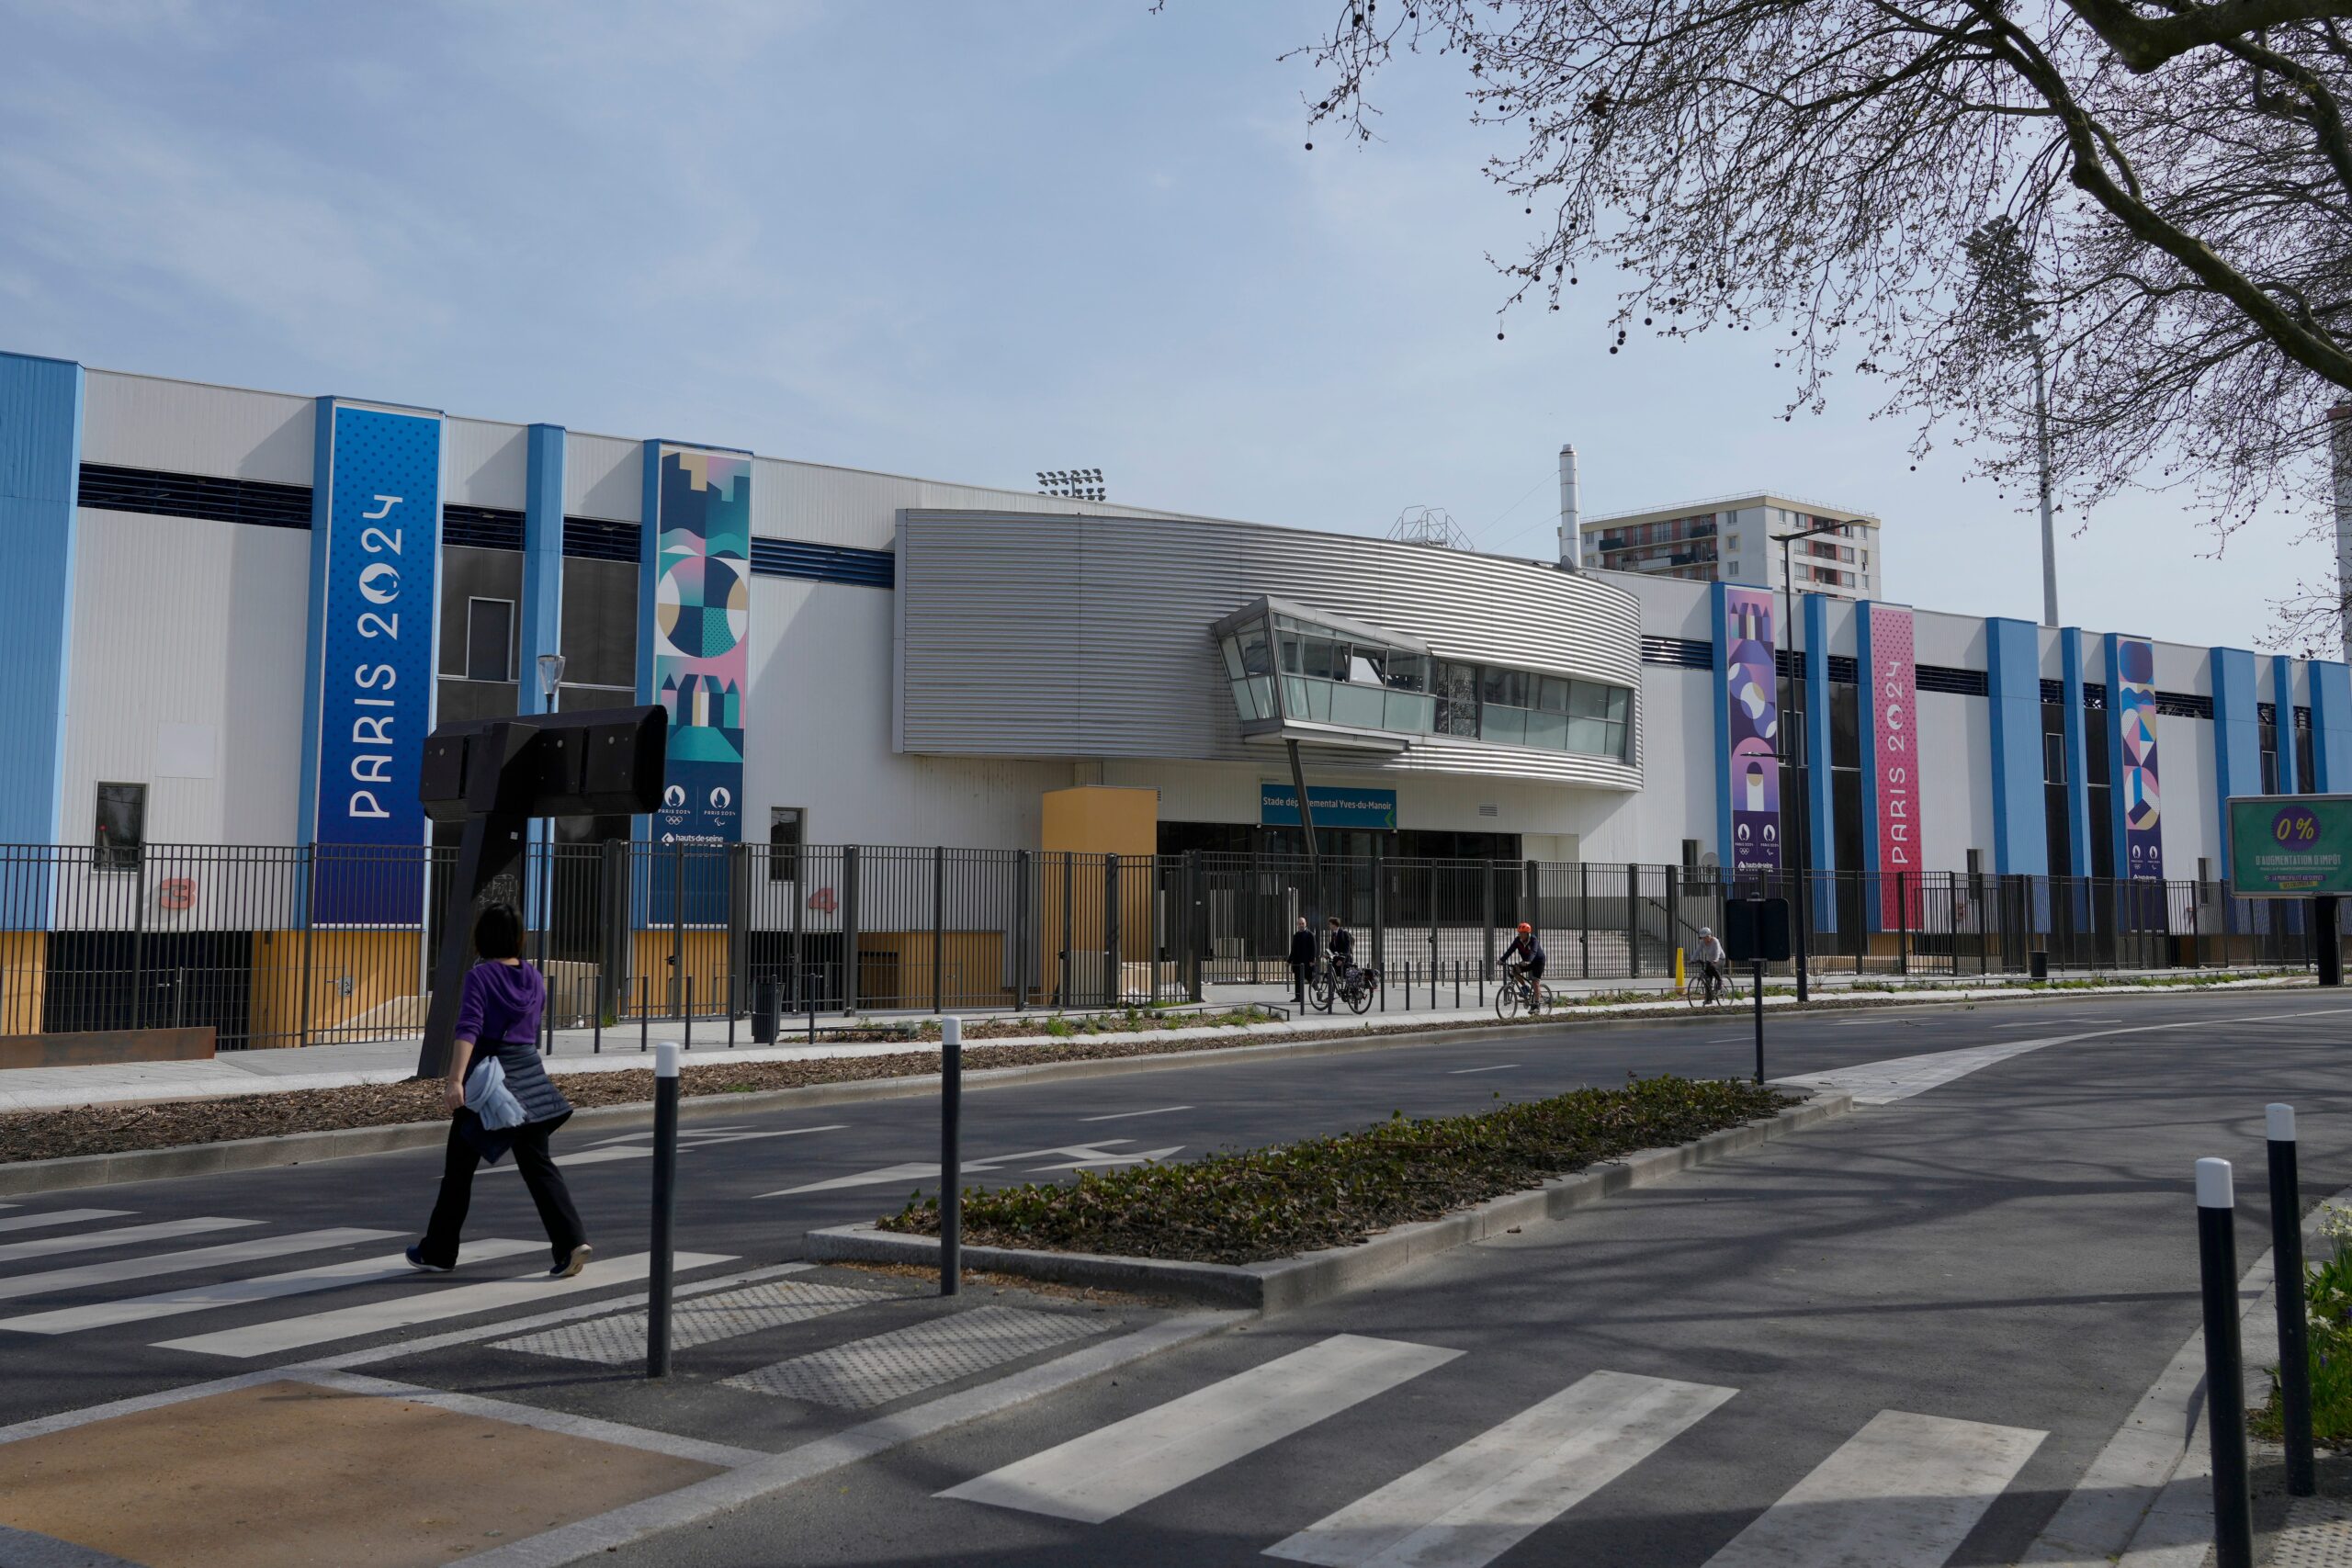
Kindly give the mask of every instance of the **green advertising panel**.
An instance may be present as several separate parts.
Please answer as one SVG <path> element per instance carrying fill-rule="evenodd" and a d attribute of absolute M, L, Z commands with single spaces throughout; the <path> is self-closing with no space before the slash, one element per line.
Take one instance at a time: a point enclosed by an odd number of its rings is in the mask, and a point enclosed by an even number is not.
<path fill-rule="evenodd" d="M 2352 795 L 2236 796 L 2228 801 L 2231 838 L 2230 892 L 2239 897 L 2303 897 L 2352 894 Z"/>

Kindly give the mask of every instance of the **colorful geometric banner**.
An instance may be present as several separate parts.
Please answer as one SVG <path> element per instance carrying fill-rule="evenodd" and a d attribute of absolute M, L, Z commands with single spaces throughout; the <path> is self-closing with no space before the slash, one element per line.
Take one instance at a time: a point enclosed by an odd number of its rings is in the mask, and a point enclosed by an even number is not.
<path fill-rule="evenodd" d="M 2128 879 L 2160 880 L 2164 877 L 2157 739 L 2157 716 L 2153 643 L 2149 639 L 2118 637 L 2113 639 L 2116 680 L 2111 700 L 2115 703 L 2120 739 L 2120 765 L 2121 792 L 2118 806 L 2121 817 L 2126 853 L 2124 874 Z"/>
<path fill-rule="evenodd" d="M 1874 604 L 1868 607 L 1870 660 L 1864 698 L 1871 713 L 1866 730 L 1871 748 L 1876 799 L 1878 864 L 1881 880 L 1881 929 L 1909 930 L 1903 903 L 1906 887 L 1916 908 L 1919 870 L 1919 788 L 1917 754 L 1917 696 L 1914 620 L 1910 609 Z"/>
<path fill-rule="evenodd" d="M 321 444 L 329 464 L 318 485 L 326 495 L 324 537 L 314 539 L 320 596 L 316 766 L 311 831 L 319 848 L 312 886 L 312 919 L 320 925 L 415 925 L 423 919 L 424 893 L 414 855 L 427 836 L 418 789 L 422 750 L 433 711 L 442 421 L 437 416 L 329 404 L 321 412 L 333 424 Z"/>
<path fill-rule="evenodd" d="M 651 566 L 651 644 L 649 652 L 651 700 L 671 710 L 671 757 L 651 828 L 660 843 L 706 849 L 743 840 L 743 695 L 751 687 L 751 457 L 647 442 L 654 555 Z M 699 865 L 674 892 L 668 858 L 654 855 L 654 920 L 671 915 L 672 896 L 684 895 L 688 924 L 721 924 L 727 918 L 727 885 L 722 865 Z"/>
<path fill-rule="evenodd" d="M 1731 803 L 1732 840 L 1728 860 L 1733 874 L 1778 874 L 1781 865 L 1779 801 L 1780 772 L 1776 750 L 1778 733 L 1775 614 L 1772 593 L 1762 589 L 1725 588 L 1724 593 L 1725 625 L 1718 630 L 1727 650 L 1725 702 L 1729 727 L 1729 775 L 1723 783 Z"/>

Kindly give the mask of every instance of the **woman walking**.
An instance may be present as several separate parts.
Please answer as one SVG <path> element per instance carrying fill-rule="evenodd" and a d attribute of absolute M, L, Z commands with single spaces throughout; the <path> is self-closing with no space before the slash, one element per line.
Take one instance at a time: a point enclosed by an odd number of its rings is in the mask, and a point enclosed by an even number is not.
<path fill-rule="evenodd" d="M 560 1280 L 579 1274 L 593 1255 L 576 1209 L 548 1151 L 549 1137 L 573 1111 L 546 1072 L 537 1047 L 546 988 L 539 972 L 522 961 L 522 919 L 511 905 L 486 907 L 474 927 L 473 946 L 481 960 L 465 976 L 443 1100 L 453 1116 L 439 1192 L 423 1240 L 406 1249 L 407 1260 L 419 1270 L 447 1271 L 455 1268 L 477 1165 L 512 1153 L 549 1239 L 553 1259 L 548 1277 Z"/>

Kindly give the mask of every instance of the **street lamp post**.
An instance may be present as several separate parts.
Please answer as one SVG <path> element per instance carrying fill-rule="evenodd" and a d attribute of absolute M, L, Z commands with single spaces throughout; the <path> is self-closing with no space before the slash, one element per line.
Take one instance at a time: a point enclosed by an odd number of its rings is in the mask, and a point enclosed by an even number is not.
<path fill-rule="evenodd" d="M 1784 850 L 1793 849 L 1797 864 L 1795 909 L 1794 975 L 1798 1001 L 1807 1001 L 1810 922 L 1810 805 L 1804 792 L 1805 768 L 1801 747 L 1792 763 L 1788 748 L 1789 725 L 1787 709 L 1784 705 L 1775 728 L 1775 750 L 1785 785 L 1793 766 L 1797 788 L 1783 793 L 1796 807 L 1783 810 L 1784 822 L 1792 818 L 1797 829 L 1792 847 L 1784 833 Z M 1836 533 L 1850 525 L 1843 521 L 1824 521 L 1791 533 L 1769 536 L 1781 549 L 1783 571 L 1783 618 L 1792 669 L 1789 686 L 1793 694 L 1802 677 L 1802 665 L 1798 662 L 1790 550 L 1792 542 L 1818 535 Z"/>

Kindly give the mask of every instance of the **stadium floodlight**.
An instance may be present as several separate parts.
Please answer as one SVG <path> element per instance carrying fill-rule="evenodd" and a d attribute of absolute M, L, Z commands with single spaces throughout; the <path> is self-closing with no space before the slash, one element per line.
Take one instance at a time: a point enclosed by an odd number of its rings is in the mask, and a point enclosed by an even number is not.
<path fill-rule="evenodd" d="M 1036 471 L 1039 493 L 1067 499 L 1099 502 L 1108 499 L 1102 468 L 1093 468 L 1067 469 Z"/>

